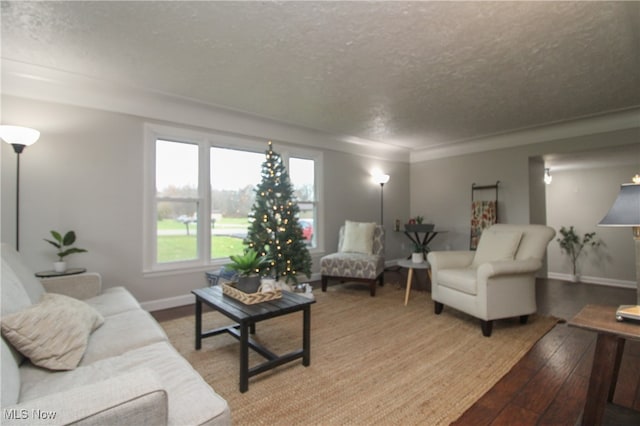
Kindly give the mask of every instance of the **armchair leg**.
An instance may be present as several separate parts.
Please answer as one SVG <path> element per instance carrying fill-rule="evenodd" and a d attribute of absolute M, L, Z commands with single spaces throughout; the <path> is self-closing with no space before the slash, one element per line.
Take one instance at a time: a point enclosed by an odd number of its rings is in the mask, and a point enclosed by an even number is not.
<path fill-rule="evenodd" d="M 493 322 L 492 320 L 487 321 L 481 320 L 481 325 L 483 336 L 488 337 L 490 337 L 492 332 Z"/>
<path fill-rule="evenodd" d="M 371 297 L 375 297 L 376 289 L 376 280 L 372 280 L 370 284 L 370 293 Z"/>
<path fill-rule="evenodd" d="M 443 310 L 443 304 L 439 302 L 434 302 L 434 313 L 437 315 L 441 314 Z"/>
<path fill-rule="evenodd" d="M 322 275 L 321 278 L 321 284 L 322 292 L 326 292 L 327 289 L 328 277 L 324 275 Z"/>
<path fill-rule="evenodd" d="M 526 324 L 528 320 L 528 315 L 523 315 L 521 316 L 520 317 L 520 323 L 522 324 Z"/>
<path fill-rule="evenodd" d="M 378 278 L 379 284 L 382 287 L 384 284 L 384 271 L 382 272 L 381 273 Z"/>

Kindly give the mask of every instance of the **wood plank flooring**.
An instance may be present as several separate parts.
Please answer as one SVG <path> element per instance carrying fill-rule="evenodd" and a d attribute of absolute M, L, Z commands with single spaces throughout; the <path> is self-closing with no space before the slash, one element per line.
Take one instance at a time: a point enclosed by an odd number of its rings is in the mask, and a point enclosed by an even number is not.
<path fill-rule="evenodd" d="M 585 401 L 597 333 L 571 327 L 564 323 L 560 323 L 539 341 L 520 362 L 453 424 L 457 426 L 508 425 L 574 425 L 580 420 Z M 594 303 L 614 305 L 634 303 L 635 290 L 617 288 L 547 279 L 539 279 L 537 283 L 538 310 L 540 314 L 550 315 L 569 320 L 587 304 Z M 640 341 L 628 341 L 625 348 L 614 398 L 615 404 L 640 412 Z M 151 313 L 157 320 L 165 320 L 186 315 L 193 315 L 193 306 L 186 306 Z M 637 424 L 620 416 L 611 423 L 620 426 Z M 319 283 L 313 283 L 315 289 L 319 289 Z"/>
<path fill-rule="evenodd" d="M 575 425 L 580 419 L 584 407 L 596 340 L 596 333 L 571 327 L 562 322 L 539 341 L 526 356 L 521 359 L 513 369 L 454 423 L 458 426 L 475 425 Z M 569 320 L 587 304 L 594 303 L 610 305 L 629 304 L 635 300 L 635 291 L 631 290 L 545 279 L 537 281 L 538 312 Z M 613 403 L 640 411 L 640 341 L 628 341 L 625 347 L 619 378 Z M 637 424 L 625 418 L 617 418 L 611 425 Z"/>

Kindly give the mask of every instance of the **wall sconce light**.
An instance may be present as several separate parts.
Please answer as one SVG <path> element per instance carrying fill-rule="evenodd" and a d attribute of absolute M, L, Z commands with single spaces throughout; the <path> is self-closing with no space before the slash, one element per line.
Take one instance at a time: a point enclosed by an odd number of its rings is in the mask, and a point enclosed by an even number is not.
<path fill-rule="evenodd" d="M 549 168 L 545 168 L 544 177 L 544 181 L 547 185 L 551 183 L 552 181 L 552 177 L 550 173 L 550 169 Z"/>
<path fill-rule="evenodd" d="M 380 225 L 384 226 L 383 225 L 383 190 L 384 184 L 388 182 L 390 178 L 390 176 L 381 172 L 382 171 L 375 170 L 372 174 L 372 178 L 374 182 L 380 184 L 381 189 L 380 204 Z"/>
<path fill-rule="evenodd" d="M 19 201 L 20 163 L 20 154 L 23 152 L 24 148 L 33 144 L 39 139 L 40 132 L 34 129 L 18 126 L 0 125 L 0 138 L 12 145 L 17 156 L 16 179 L 16 250 L 19 251 L 19 209 L 20 205 Z"/>

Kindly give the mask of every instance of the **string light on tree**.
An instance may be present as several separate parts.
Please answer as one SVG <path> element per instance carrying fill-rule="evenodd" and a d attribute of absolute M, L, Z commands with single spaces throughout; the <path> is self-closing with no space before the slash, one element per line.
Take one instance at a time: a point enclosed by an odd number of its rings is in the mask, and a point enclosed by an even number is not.
<path fill-rule="evenodd" d="M 299 212 L 299 207 L 294 199 L 293 190 L 288 173 L 280 155 L 273 151 L 272 141 L 269 141 L 261 171 L 261 182 L 255 190 L 256 198 L 250 216 L 250 225 L 245 242 L 250 247 L 256 247 L 258 252 L 265 253 L 272 262 L 260 273 L 273 276 L 277 279 L 282 278 L 287 282 L 298 283 L 297 271 L 307 276 L 311 276 L 311 258 L 304 239 L 298 218 Z"/>

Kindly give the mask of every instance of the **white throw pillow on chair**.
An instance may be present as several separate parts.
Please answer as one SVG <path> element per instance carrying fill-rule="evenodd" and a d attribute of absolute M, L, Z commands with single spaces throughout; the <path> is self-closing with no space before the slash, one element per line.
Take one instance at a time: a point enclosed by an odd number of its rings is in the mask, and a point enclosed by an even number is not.
<path fill-rule="evenodd" d="M 367 223 L 348 221 L 348 219 L 345 223 L 343 244 L 342 245 L 341 252 L 350 252 L 361 253 L 369 255 L 373 254 L 373 235 L 376 227 L 376 223 Z"/>

